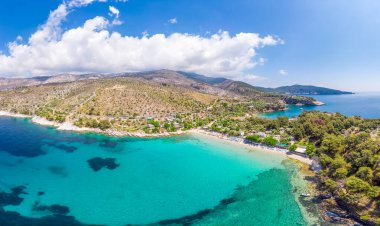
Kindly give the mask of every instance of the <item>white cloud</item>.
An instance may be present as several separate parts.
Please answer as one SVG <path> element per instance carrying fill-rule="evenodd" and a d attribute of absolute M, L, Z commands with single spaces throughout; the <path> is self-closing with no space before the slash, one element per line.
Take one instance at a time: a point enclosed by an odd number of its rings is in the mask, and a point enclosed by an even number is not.
<path fill-rule="evenodd" d="M 109 6 L 110 16 L 114 16 L 114 20 L 112 21 L 112 25 L 121 25 L 122 23 L 123 22 L 119 20 L 120 11 L 115 7 L 113 6 Z"/>
<path fill-rule="evenodd" d="M 251 74 L 244 74 L 244 75 L 240 77 L 236 77 L 234 78 L 238 80 L 247 81 L 249 83 L 265 80 L 268 78 L 262 76 Z"/>
<path fill-rule="evenodd" d="M 117 17 L 119 16 L 120 12 L 117 8 L 113 6 L 109 6 L 109 9 L 111 13 Z"/>
<path fill-rule="evenodd" d="M 278 72 L 279 74 L 284 76 L 288 75 L 288 74 L 287 70 L 283 69 L 280 69 Z"/>
<path fill-rule="evenodd" d="M 94 1 L 87 0 L 76 0 L 68 3 L 63 3 L 54 11 L 50 15 L 47 23 L 30 37 L 27 44 L 15 42 L 9 44 L 9 54 L 0 54 L 0 76 L 15 76 L 22 77 L 63 73 L 109 72 L 138 71 L 161 69 L 179 70 L 200 73 L 212 76 L 222 76 L 250 80 L 262 79 L 262 77 L 250 74 L 246 72 L 261 63 L 261 59 L 255 60 L 257 49 L 282 43 L 279 39 L 269 36 L 263 37 L 255 33 L 239 33 L 233 36 L 224 30 L 207 37 L 180 33 L 175 33 L 167 36 L 163 34 L 148 35 L 146 32 L 142 37 L 124 36 L 117 32 L 111 32 L 107 29 L 112 22 L 103 17 L 98 16 L 85 22 L 82 26 L 64 31 L 61 28 L 61 23 L 66 17 L 71 4 L 82 6 Z M 110 8 L 111 12 L 116 15 L 119 10 Z"/>
<path fill-rule="evenodd" d="M 178 23 L 177 18 L 172 18 L 167 21 L 171 24 L 177 24 Z"/>
<path fill-rule="evenodd" d="M 146 30 L 141 33 L 143 37 L 148 37 L 149 36 L 149 32 Z"/>

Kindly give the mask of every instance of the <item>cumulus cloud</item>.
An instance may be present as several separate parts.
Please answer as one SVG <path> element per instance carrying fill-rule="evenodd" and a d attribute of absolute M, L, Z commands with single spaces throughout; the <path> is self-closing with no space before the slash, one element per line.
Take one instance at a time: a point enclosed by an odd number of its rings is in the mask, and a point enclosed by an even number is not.
<path fill-rule="evenodd" d="M 167 21 L 171 24 L 177 24 L 178 23 L 177 18 L 172 18 Z"/>
<path fill-rule="evenodd" d="M 9 54 L 0 54 L 0 76 L 15 76 L 22 77 L 63 73 L 112 72 L 126 72 L 164 69 L 180 70 L 205 74 L 212 76 L 221 76 L 250 80 L 262 79 L 261 77 L 253 75 L 247 72 L 262 62 L 260 58 L 256 60 L 257 50 L 262 47 L 280 44 L 282 41 L 271 36 L 261 36 L 255 33 L 240 33 L 232 35 L 225 31 L 221 31 L 208 37 L 181 33 L 174 33 L 170 35 L 158 34 L 150 35 L 146 34 L 140 37 L 124 36 L 117 32 L 110 32 L 108 29 L 112 21 L 100 16 L 88 20 L 81 26 L 63 31 L 60 29 L 60 25 L 68 13 L 71 4 L 79 7 L 94 2 L 89 0 L 76 0 L 61 5 L 54 11 L 50 15 L 47 23 L 31 36 L 26 44 L 14 42 L 9 45 Z M 121 12 L 110 7 L 110 11 L 115 15 Z"/>
<path fill-rule="evenodd" d="M 285 75 L 283 76 L 287 75 L 288 75 L 288 74 L 287 70 L 283 69 L 281 69 L 277 72 L 281 75 Z"/>

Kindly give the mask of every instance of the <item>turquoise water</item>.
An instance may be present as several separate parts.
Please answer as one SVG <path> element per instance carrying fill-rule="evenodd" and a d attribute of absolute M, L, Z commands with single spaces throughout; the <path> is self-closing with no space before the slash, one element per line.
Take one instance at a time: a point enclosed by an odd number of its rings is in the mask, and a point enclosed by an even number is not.
<path fill-rule="evenodd" d="M 11 220 L 19 225 L 84 225 L 89 224 L 116 225 L 200 225 L 307 225 L 306 219 L 302 213 L 290 181 L 296 170 L 292 164 L 283 164 L 288 161 L 281 155 L 256 151 L 248 152 L 244 148 L 214 139 L 193 135 L 157 139 L 113 138 L 100 135 L 63 132 L 33 124 L 29 120 L 0 117 L 0 185 L 0 192 L 10 194 L 13 187 L 24 186 L 24 192 L 10 197 L 23 199 L 19 204 L 11 204 L 0 198 L 0 220 Z M 105 167 L 95 172 L 87 161 L 95 157 L 112 158 L 117 166 L 111 170 Z M 55 204 L 69 208 L 69 213 L 58 213 L 46 208 Z M 15 217 L 15 212 L 21 215 Z"/>
<path fill-rule="evenodd" d="M 285 111 L 281 111 L 263 114 L 261 115 L 268 118 L 276 118 L 280 116 L 285 116 L 290 118 L 295 117 L 302 113 L 305 110 L 315 110 L 331 112 L 338 112 L 345 115 L 352 116 L 360 116 L 366 118 L 380 118 L 380 93 L 361 93 L 363 94 L 343 95 L 322 95 L 310 96 L 317 100 L 325 103 L 325 105 L 319 106 L 288 106 L 289 110 Z"/>

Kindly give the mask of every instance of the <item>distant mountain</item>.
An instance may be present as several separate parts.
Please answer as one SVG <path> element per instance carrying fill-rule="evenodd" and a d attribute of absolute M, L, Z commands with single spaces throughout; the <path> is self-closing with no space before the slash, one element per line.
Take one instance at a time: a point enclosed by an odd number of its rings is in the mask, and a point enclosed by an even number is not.
<path fill-rule="evenodd" d="M 53 86 L 60 86 L 64 87 L 69 84 L 77 85 L 78 84 L 92 83 L 100 84 L 104 82 L 112 80 L 117 84 L 118 79 L 125 79 L 122 81 L 137 81 L 162 88 L 167 87 L 169 89 L 175 88 L 180 89 L 184 92 L 195 93 L 201 93 L 214 96 L 221 98 L 232 98 L 234 99 L 259 101 L 267 105 L 275 106 L 286 104 L 293 104 L 316 105 L 315 99 L 308 97 L 303 97 L 295 96 L 279 93 L 275 93 L 262 91 L 258 88 L 246 83 L 240 81 L 236 81 L 220 77 L 216 78 L 188 72 L 167 70 L 154 70 L 156 71 L 113 73 L 109 73 L 97 74 L 97 73 L 78 75 L 72 74 L 63 74 L 52 76 L 25 78 L 0 78 L 0 90 L 12 90 L 17 88 L 42 86 L 41 89 Z M 37 89 L 33 87 L 31 90 Z M 138 93 L 136 89 L 134 92 Z"/>
<path fill-rule="evenodd" d="M 213 77 L 209 77 L 202 75 L 194 73 L 185 72 L 181 71 L 177 72 L 187 77 L 188 78 L 195 80 L 199 82 L 203 82 L 209 84 L 209 85 L 213 85 L 225 82 L 226 81 L 228 81 L 228 79 L 220 77 L 215 78 Z"/>
<path fill-rule="evenodd" d="M 258 90 L 263 92 L 267 92 L 282 93 L 294 95 L 337 95 L 350 94 L 354 94 L 351 92 L 343 91 L 332 89 L 321 87 L 313 86 L 297 85 L 293 85 L 291 86 L 284 86 L 276 88 L 272 88 L 254 87 Z"/>

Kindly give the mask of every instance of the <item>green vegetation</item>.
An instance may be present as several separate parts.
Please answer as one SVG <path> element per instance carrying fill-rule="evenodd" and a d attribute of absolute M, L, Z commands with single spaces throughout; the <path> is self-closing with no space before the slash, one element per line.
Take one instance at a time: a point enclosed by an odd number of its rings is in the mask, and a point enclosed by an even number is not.
<path fill-rule="evenodd" d="M 106 130 L 112 127 L 112 124 L 107 120 L 99 120 L 92 118 L 80 117 L 82 118 L 78 118 L 80 119 L 73 124 L 79 127 L 97 128 L 101 129 L 102 130 Z"/>
<path fill-rule="evenodd" d="M 64 112 L 57 111 L 53 109 L 45 107 L 42 107 L 37 110 L 36 115 L 48 119 L 46 120 L 59 122 L 61 123 L 65 121 L 66 115 Z"/>
<path fill-rule="evenodd" d="M 358 117 L 348 117 L 338 114 L 329 114 L 318 112 L 305 112 L 295 121 L 290 124 L 291 134 L 299 140 L 309 143 L 306 149 L 307 155 L 317 157 L 323 169 L 319 175 L 325 189 L 332 193 L 341 200 L 355 209 L 363 221 L 374 221 L 379 217 L 380 193 L 380 140 L 377 133 L 378 128 L 380 128 L 380 120 L 363 119 Z"/>
<path fill-rule="evenodd" d="M 262 142 L 262 138 L 258 135 L 249 135 L 248 137 L 247 135 L 245 139 L 249 141 L 257 143 L 261 143 Z"/>
<path fill-rule="evenodd" d="M 263 139 L 263 143 L 270 146 L 276 146 L 278 143 L 278 141 L 274 138 L 272 136 L 268 136 Z"/>
<path fill-rule="evenodd" d="M 296 144 L 294 144 L 289 147 L 289 151 L 291 151 L 291 152 L 296 150 L 298 147 Z"/>

